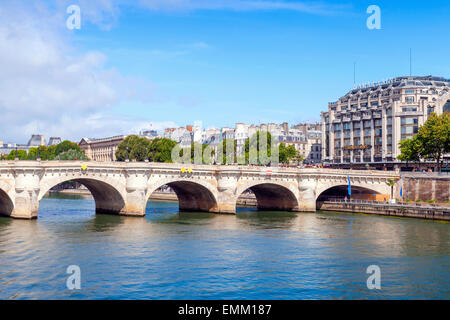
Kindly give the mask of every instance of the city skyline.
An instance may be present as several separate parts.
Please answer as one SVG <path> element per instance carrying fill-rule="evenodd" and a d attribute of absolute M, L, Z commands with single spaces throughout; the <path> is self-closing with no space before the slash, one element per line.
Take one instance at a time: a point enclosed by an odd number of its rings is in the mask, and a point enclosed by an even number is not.
<path fill-rule="evenodd" d="M 48 1 L 40 4 L 6 1 L 0 11 L 1 66 L 3 75 L 0 81 L 3 92 L 0 100 L 2 141 L 26 141 L 31 134 L 39 133 L 75 140 L 81 137 L 103 137 L 137 132 L 150 126 L 158 130 L 201 121 L 211 127 L 228 127 L 237 122 L 252 123 L 295 123 L 320 121 L 320 112 L 327 110 L 328 103 L 337 99 L 354 86 L 354 61 L 357 85 L 410 74 L 409 52 L 412 47 L 413 75 L 434 75 L 448 78 L 450 73 L 445 54 L 450 48 L 445 40 L 446 30 L 439 26 L 445 17 L 445 4 L 429 1 L 426 6 L 414 0 L 405 5 L 381 1 L 376 4 L 381 8 L 381 30 L 369 30 L 366 25 L 368 3 L 348 5 L 326 2 L 309 4 L 299 1 L 178 1 L 169 6 L 163 1 L 142 1 L 138 6 L 129 1 L 75 2 L 81 9 L 81 29 L 71 30 L 66 29 L 67 8 L 73 1 Z M 439 50 L 430 51 L 426 43 L 439 43 Z"/>

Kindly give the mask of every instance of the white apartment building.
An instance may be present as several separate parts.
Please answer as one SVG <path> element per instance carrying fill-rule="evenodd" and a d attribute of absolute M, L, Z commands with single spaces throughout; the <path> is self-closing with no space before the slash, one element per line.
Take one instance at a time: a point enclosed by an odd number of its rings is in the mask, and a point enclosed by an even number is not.
<path fill-rule="evenodd" d="M 439 114 L 445 111 L 450 111 L 450 80 L 440 77 L 427 76 L 423 77 L 398 77 L 388 81 L 356 88 L 352 90 L 335 102 L 329 103 L 328 112 L 322 112 L 322 159 L 335 164 L 363 163 L 368 164 L 378 163 L 391 164 L 396 162 L 400 152 L 399 145 L 400 141 L 413 137 L 418 131 L 419 126 L 423 125 L 432 112 Z"/>

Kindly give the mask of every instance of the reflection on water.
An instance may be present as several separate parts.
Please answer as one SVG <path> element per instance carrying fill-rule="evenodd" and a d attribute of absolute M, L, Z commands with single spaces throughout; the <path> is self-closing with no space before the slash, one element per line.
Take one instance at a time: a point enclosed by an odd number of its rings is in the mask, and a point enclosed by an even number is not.
<path fill-rule="evenodd" d="M 148 204 L 146 218 L 137 218 L 94 214 L 94 200 L 64 195 L 42 199 L 37 221 L 24 221 L 0 218 L 0 299 L 100 299 L 104 298 L 123 299 L 354 299 L 401 298 L 450 299 L 450 224 L 414 219 L 403 219 L 356 214 L 326 213 L 259 212 L 253 209 L 242 209 L 235 215 L 216 215 L 208 213 L 179 213 L 177 203 L 154 202 Z M 67 265 L 80 265 L 82 276 L 82 290 L 70 291 L 65 287 Z M 382 291 L 369 291 L 366 286 L 366 268 L 373 264 L 379 265 L 382 273 Z"/>

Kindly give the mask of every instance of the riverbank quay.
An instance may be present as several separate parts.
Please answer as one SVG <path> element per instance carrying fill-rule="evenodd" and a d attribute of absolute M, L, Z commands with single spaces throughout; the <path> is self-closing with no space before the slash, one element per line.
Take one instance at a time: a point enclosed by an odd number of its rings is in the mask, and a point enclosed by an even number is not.
<path fill-rule="evenodd" d="M 387 216 L 417 218 L 433 220 L 450 221 L 450 206 L 441 206 L 429 204 L 425 204 L 395 203 L 395 204 L 375 202 L 376 201 L 351 200 L 332 200 L 328 201 L 317 202 L 317 210 L 339 212 L 347 212 L 356 213 L 373 214 Z"/>

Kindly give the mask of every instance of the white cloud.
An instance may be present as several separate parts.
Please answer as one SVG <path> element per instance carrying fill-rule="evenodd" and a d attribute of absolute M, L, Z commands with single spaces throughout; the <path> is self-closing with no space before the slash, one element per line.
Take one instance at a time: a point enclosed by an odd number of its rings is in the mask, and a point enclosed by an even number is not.
<path fill-rule="evenodd" d="M 61 17 L 49 14 L 44 7 L 22 6 L 12 2 L 4 2 L 0 10 L 0 141 L 26 142 L 31 134 L 39 133 L 77 140 L 82 136 L 97 137 L 139 131 L 140 126 L 149 126 L 143 118 L 125 117 L 111 112 L 113 108 L 123 101 L 132 100 L 147 102 L 154 100 L 154 85 L 145 79 L 136 79 L 122 76 L 114 69 L 105 67 L 107 57 L 100 52 L 91 52 L 79 53 L 69 45 L 70 43 L 61 27 L 55 28 Z"/>
<path fill-rule="evenodd" d="M 288 10 L 301 12 L 311 14 L 333 14 L 347 7 L 348 6 L 337 5 L 315 1 L 315 2 L 272 0 L 140 0 L 140 4 L 150 10 L 157 11 L 184 11 L 207 10 L 222 10 L 245 11 L 257 11 L 280 10 Z"/>

